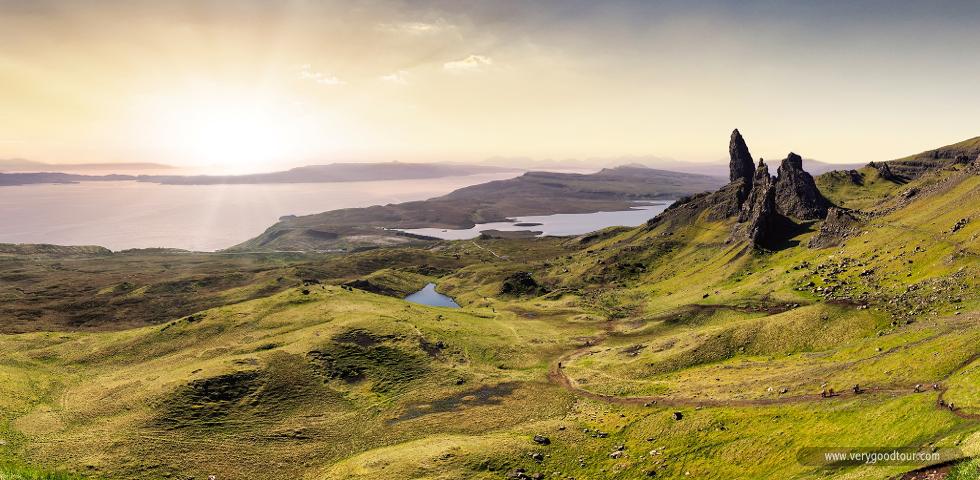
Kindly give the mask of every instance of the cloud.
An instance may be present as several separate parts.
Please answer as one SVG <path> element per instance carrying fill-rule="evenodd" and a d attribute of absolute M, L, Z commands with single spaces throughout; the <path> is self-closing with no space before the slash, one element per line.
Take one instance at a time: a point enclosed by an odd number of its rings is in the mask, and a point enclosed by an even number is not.
<path fill-rule="evenodd" d="M 383 32 L 416 36 L 431 35 L 442 33 L 442 32 L 455 29 L 454 25 L 441 18 L 433 22 L 409 22 L 387 23 L 377 24 L 376 29 Z"/>
<path fill-rule="evenodd" d="M 380 76 L 379 79 L 386 82 L 397 84 L 404 85 L 408 84 L 407 72 L 403 70 L 399 70 L 390 74 Z"/>
<path fill-rule="evenodd" d="M 328 75 L 318 71 L 313 70 L 312 65 L 308 64 L 304 64 L 299 67 L 298 77 L 302 80 L 311 81 L 321 85 L 334 86 L 344 85 L 346 82 L 336 76 Z"/>
<path fill-rule="evenodd" d="M 480 71 L 493 64 L 493 59 L 487 56 L 473 54 L 463 59 L 447 62 L 443 66 L 444 70 L 453 73 L 463 73 Z"/>

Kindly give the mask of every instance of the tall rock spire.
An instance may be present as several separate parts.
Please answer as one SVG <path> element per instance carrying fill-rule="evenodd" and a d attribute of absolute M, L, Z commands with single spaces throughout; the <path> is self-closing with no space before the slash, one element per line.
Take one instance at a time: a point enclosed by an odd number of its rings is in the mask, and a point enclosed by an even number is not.
<path fill-rule="evenodd" d="M 739 179 L 744 179 L 747 184 L 751 185 L 753 176 L 755 172 L 755 167 L 753 159 L 745 142 L 737 128 L 731 134 L 729 149 L 730 157 L 730 181 L 734 182 Z"/>

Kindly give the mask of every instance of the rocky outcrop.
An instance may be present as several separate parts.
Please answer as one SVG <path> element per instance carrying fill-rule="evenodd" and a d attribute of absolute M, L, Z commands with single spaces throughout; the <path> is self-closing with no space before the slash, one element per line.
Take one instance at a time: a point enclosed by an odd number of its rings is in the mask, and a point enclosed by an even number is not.
<path fill-rule="evenodd" d="M 731 134 L 729 147 L 730 161 L 730 181 L 734 182 L 741 179 L 751 186 L 753 176 L 755 168 L 753 159 L 745 142 L 738 129 L 735 129 Z"/>
<path fill-rule="evenodd" d="M 830 207 L 825 222 L 823 222 L 817 235 L 812 238 L 809 243 L 809 248 L 827 248 L 840 246 L 846 239 L 858 233 L 862 221 L 858 213 L 847 209 L 835 207 Z"/>
<path fill-rule="evenodd" d="M 724 220 L 738 215 L 752 187 L 755 168 L 751 155 L 745 142 L 739 131 L 735 129 L 731 134 L 729 146 L 730 162 L 730 183 L 715 191 L 681 198 L 661 214 L 646 223 L 650 228 L 665 223 L 682 225 L 692 223 L 699 217 L 709 221 Z"/>
<path fill-rule="evenodd" d="M 736 227 L 736 233 L 756 246 L 762 246 L 772 243 L 781 219 L 776 207 L 776 192 L 775 183 L 769 174 L 767 165 L 760 159 L 758 166 L 755 170 L 752 181 L 752 188 L 746 200 L 743 204 L 738 219 L 741 224 Z"/>
<path fill-rule="evenodd" d="M 980 174 L 980 155 L 978 155 L 971 163 L 967 165 L 966 171 L 973 174 Z"/>
<path fill-rule="evenodd" d="M 537 295 L 547 293 L 547 289 L 540 285 L 533 277 L 530 272 L 520 271 L 512 274 L 505 278 L 501 286 L 500 293 L 504 295 L 514 295 L 518 296 L 531 295 Z"/>
<path fill-rule="evenodd" d="M 825 218 L 831 203 L 819 191 L 812 176 L 802 168 L 802 157 L 791 152 L 781 163 L 777 171 L 775 186 L 776 209 L 782 215 L 802 220 L 816 220 Z"/>
<path fill-rule="evenodd" d="M 700 220 L 714 221 L 736 219 L 731 239 L 741 241 L 748 241 L 754 247 L 770 247 L 799 232 L 797 226 L 790 218 L 801 220 L 814 220 L 826 217 L 828 209 L 834 205 L 820 193 L 812 176 L 803 169 L 801 156 L 792 153 L 780 164 L 777 177 L 771 177 L 764 161 L 760 159 L 757 167 L 754 163 L 748 148 L 738 129 L 732 132 L 729 145 L 731 183 L 713 192 L 684 198 L 647 223 L 649 228 L 678 225 L 687 225 Z"/>
<path fill-rule="evenodd" d="M 877 172 L 880 178 L 890 181 L 898 183 L 903 183 L 897 175 L 893 173 L 891 169 L 887 163 L 882 163 L 870 162 L 867 166 L 874 168 Z"/>
<path fill-rule="evenodd" d="M 661 214 L 649 220 L 647 224 L 650 228 L 664 224 L 680 226 L 690 224 L 701 218 L 708 221 L 719 221 L 738 216 L 751 185 L 741 178 L 715 191 L 682 198 L 676 201 Z"/>

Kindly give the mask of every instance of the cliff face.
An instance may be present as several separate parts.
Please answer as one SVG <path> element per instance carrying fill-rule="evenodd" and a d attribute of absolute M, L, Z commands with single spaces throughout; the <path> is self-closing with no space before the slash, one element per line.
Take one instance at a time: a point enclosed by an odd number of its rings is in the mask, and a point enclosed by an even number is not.
<path fill-rule="evenodd" d="M 828 209 L 832 205 L 819 191 L 812 176 L 802 168 L 802 157 L 792 152 L 781 163 L 777 171 L 777 177 L 775 183 L 775 194 L 777 211 L 783 215 L 801 220 L 814 220 L 826 218 Z"/>

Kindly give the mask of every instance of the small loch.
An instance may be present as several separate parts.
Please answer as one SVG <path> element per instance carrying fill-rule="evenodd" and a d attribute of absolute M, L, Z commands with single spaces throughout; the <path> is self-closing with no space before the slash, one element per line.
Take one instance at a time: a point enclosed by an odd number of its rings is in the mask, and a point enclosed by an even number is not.
<path fill-rule="evenodd" d="M 460 308 L 460 306 L 450 297 L 435 291 L 436 285 L 432 283 L 428 283 L 425 287 L 420 290 L 405 297 L 404 300 L 409 302 L 439 307 Z"/>

